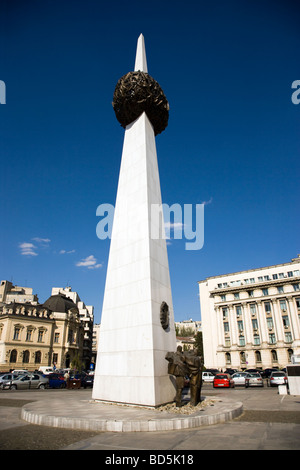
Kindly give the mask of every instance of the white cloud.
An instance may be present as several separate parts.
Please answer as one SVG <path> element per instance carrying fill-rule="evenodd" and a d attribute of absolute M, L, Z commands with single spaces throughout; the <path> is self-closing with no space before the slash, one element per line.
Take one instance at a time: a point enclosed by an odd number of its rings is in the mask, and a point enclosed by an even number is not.
<path fill-rule="evenodd" d="M 44 244 L 42 245 L 50 243 L 51 240 L 47 238 L 34 237 L 33 239 L 32 237 L 32 240 L 38 242 L 36 243 Z"/>
<path fill-rule="evenodd" d="M 60 250 L 59 254 L 70 254 L 75 252 L 75 250 L 68 250 L 70 251 L 64 250 Z"/>
<path fill-rule="evenodd" d="M 36 250 L 36 246 L 35 245 L 31 243 L 23 242 L 24 243 L 20 243 L 19 245 L 21 252 L 22 255 L 31 256 L 36 256 L 39 254 L 34 250 Z"/>
<path fill-rule="evenodd" d="M 103 264 L 97 263 L 97 259 L 93 256 L 95 255 L 91 255 L 87 257 L 76 263 L 76 266 L 81 267 L 86 267 L 89 269 L 97 269 L 103 266 L 101 265 Z"/>

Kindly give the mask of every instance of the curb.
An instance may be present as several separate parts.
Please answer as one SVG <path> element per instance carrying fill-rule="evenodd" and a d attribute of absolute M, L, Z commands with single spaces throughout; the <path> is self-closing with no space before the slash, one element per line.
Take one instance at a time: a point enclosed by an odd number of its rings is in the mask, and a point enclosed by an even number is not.
<path fill-rule="evenodd" d="M 243 411 L 243 406 L 242 402 L 234 402 L 231 400 L 223 399 L 215 404 L 193 414 L 176 416 L 154 410 L 144 410 L 144 416 L 141 409 L 135 412 L 132 408 L 112 404 L 92 403 L 85 401 L 75 400 L 68 402 L 64 401 L 56 402 L 55 407 L 55 412 L 52 413 L 44 402 L 35 402 L 24 405 L 21 410 L 21 418 L 27 422 L 32 424 L 58 428 L 103 432 L 145 432 L 179 430 L 207 426 L 224 423 L 233 419 L 241 415 Z M 114 418 L 118 415 L 118 419 Z"/>

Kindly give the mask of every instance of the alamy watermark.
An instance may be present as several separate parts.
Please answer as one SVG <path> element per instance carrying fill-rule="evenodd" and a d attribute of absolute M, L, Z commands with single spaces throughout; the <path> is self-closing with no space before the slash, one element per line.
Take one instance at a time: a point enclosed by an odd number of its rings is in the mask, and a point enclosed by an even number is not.
<path fill-rule="evenodd" d="M 6 104 L 6 85 L 4 81 L 0 80 L 0 104 Z"/>
<path fill-rule="evenodd" d="M 152 204 L 150 211 L 149 235 L 153 240 L 162 239 L 170 240 L 171 238 L 176 239 L 186 239 L 185 250 L 200 250 L 204 244 L 204 209 L 205 203 L 199 204 L 185 204 L 181 205 L 176 203 L 170 206 L 167 204 Z M 99 205 L 96 211 L 96 215 L 102 218 L 97 224 L 96 231 L 97 237 L 102 240 L 111 239 L 113 226 L 115 207 L 111 204 L 106 203 Z M 125 226 L 129 227 L 129 231 L 122 231 L 123 226 L 115 236 L 121 239 L 128 237 L 130 240 L 139 237 L 139 228 L 134 226 L 134 219 L 131 226 L 130 214 L 123 214 L 123 217 L 128 217 L 129 223 Z M 141 209 L 137 206 L 136 211 Z"/>
<path fill-rule="evenodd" d="M 292 89 L 296 89 L 297 90 L 293 92 L 291 96 L 292 103 L 296 105 L 300 103 L 300 80 L 294 80 L 292 83 L 291 87 Z"/>

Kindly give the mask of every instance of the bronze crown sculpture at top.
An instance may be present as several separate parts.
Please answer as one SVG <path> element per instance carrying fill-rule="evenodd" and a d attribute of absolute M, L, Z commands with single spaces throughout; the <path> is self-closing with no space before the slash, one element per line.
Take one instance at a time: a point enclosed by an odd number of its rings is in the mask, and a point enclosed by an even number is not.
<path fill-rule="evenodd" d="M 124 128 L 135 120 L 145 111 L 154 129 L 155 136 L 160 133 L 168 126 L 169 110 L 169 105 L 163 91 L 158 83 L 147 73 L 138 71 L 128 73 L 119 79 L 115 89 L 112 103 L 117 119 Z"/>

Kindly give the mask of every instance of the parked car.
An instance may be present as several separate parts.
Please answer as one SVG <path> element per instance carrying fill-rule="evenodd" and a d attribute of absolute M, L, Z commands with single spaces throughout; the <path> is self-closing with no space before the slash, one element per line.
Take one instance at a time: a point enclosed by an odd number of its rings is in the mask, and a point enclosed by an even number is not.
<path fill-rule="evenodd" d="M 287 376 L 284 372 L 280 371 L 275 371 L 274 373 L 273 371 L 267 382 L 267 385 L 270 386 L 276 386 L 280 385 L 287 384 L 288 381 Z"/>
<path fill-rule="evenodd" d="M 251 373 L 259 373 L 260 375 L 262 374 L 262 370 L 256 369 L 247 369 L 245 370 L 244 371 L 244 372 Z"/>
<path fill-rule="evenodd" d="M 94 375 L 86 375 L 81 381 L 81 385 L 85 388 L 89 387 L 93 387 L 94 381 Z"/>
<path fill-rule="evenodd" d="M 41 372 L 44 375 L 48 375 L 54 372 L 53 368 L 48 366 L 41 366 L 37 372 Z"/>
<path fill-rule="evenodd" d="M 10 381 L 17 378 L 18 376 L 17 374 L 7 373 L 5 375 L 5 373 L 0 376 L 0 388 L 3 389 L 5 384 Z"/>
<path fill-rule="evenodd" d="M 213 368 L 211 369 L 205 369 L 205 372 L 211 372 L 214 376 L 219 373 L 221 372 L 217 369 L 213 369 Z"/>
<path fill-rule="evenodd" d="M 203 373 L 202 371 L 202 381 L 207 382 L 213 382 L 215 376 L 212 372 L 208 371 L 204 371 Z"/>
<path fill-rule="evenodd" d="M 21 389 L 44 389 L 48 386 L 49 380 L 49 379 L 38 374 L 28 374 L 24 375 L 21 375 L 16 378 L 9 381 L 4 385 L 4 388 L 8 388 L 12 390 Z"/>
<path fill-rule="evenodd" d="M 66 387 L 66 383 L 62 374 L 52 373 L 46 376 L 49 380 L 49 387 L 52 388 L 64 388 Z"/>
<path fill-rule="evenodd" d="M 239 371 L 236 369 L 228 368 L 223 372 L 229 374 L 231 376 L 235 373 Z"/>
<path fill-rule="evenodd" d="M 245 379 L 245 387 L 254 386 L 259 386 L 263 387 L 264 386 L 264 382 L 260 374 L 256 372 L 254 373 L 249 373 L 247 377 Z"/>
<path fill-rule="evenodd" d="M 264 369 L 261 373 L 262 377 L 265 378 L 269 378 L 273 371 L 274 372 L 278 371 L 278 368 L 268 368 Z"/>
<path fill-rule="evenodd" d="M 21 375 L 28 374 L 29 372 L 28 370 L 24 369 L 16 369 L 11 372 L 16 375 Z"/>
<path fill-rule="evenodd" d="M 246 372 L 235 372 L 231 377 L 231 378 L 234 382 L 235 387 L 237 385 L 245 386 L 246 380 L 249 374 Z"/>
<path fill-rule="evenodd" d="M 234 387 L 234 382 L 231 377 L 227 374 L 223 373 L 218 373 L 220 374 L 216 374 L 213 381 L 213 386 L 214 388 L 219 387 Z"/>

